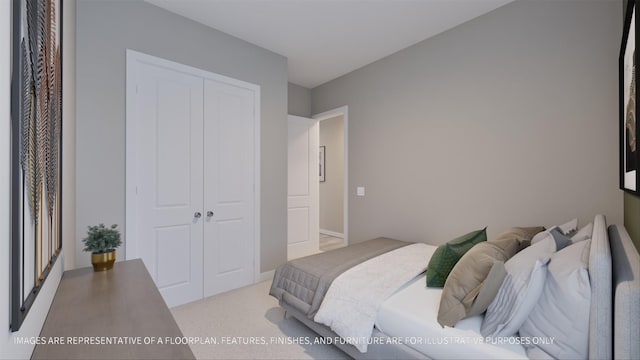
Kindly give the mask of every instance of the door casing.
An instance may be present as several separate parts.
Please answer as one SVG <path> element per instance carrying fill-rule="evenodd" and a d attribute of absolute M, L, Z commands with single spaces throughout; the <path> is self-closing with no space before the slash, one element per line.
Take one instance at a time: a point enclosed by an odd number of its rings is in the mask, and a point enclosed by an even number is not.
<path fill-rule="evenodd" d="M 346 105 L 313 115 L 312 118 L 319 122 L 336 117 L 341 115 L 343 117 L 344 149 L 344 155 L 343 171 L 344 177 L 343 192 L 344 190 L 343 199 L 343 245 L 345 246 L 349 245 L 349 233 L 348 229 L 349 225 L 348 218 L 349 220 L 349 200 L 350 196 L 349 179 L 349 125 L 349 117 L 348 106 Z"/>

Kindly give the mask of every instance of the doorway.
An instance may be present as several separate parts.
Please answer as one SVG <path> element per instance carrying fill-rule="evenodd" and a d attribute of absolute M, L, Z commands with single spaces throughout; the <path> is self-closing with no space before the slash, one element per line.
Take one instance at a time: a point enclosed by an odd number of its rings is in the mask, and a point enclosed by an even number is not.
<path fill-rule="evenodd" d="M 348 205 L 349 201 L 348 150 L 348 107 L 345 106 L 317 114 L 310 119 L 289 116 L 290 123 L 289 127 L 288 194 L 288 239 L 287 256 L 289 260 L 348 245 Z M 319 188 L 336 181 L 340 182 L 340 178 L 343 186 L 337 186 L 338 197 L 342 193 L 341 207 L 341 211 L 324 210 L 331 213 L 334 225 L 330 228 L 321 229 L 320 222 L 321 203 L 320 199 Z M 322 145 L 320 141 L 320 128 L 326 120 L 329 126 L 335 118 L 340 118 L 342 126 L 341 137 L 338 141 L 343 144 Z M 342 162 L 332 163 L 329 157 L 324 159 L 324 168 L 320 171 L 320 146 L 324 146 L 324 155 L 330 157 L 338 153 L 336 149 L 342 150 Z M 308 157 L 303 154 L 309 154 L 308 172 L 302 161 Z M 309 121 L 302 133 L 298 129 L 305 120 Z M 310 139 L 303 142 L 307 145 L 301 147 L 299 139 Z M 325 241 L 326 245 L 321 248 L 320 243 L 321 236 Z M 321 183 L 320 174 L 324 175 L 324 183 Z M 335 166 L 341 167 L 343 171 L 336 171 Z M 291 119 L 300 126 L 291 125 Z M 299 205 L 301 200 L 305 201 L 303 206 Z M 313 135 L 298 136 L 301 134 L 311 134 Z M 335 218 L 342 218 L 341 222 Z M 311 175 L 306 176 L 307 172 Z"/>
<path fill-rule="evenodd" d="M 348 197 L 349 193 L 348 160 L 348 107 L 345 106 L 317 114 L 306 120 L 310 121 L 306 128 L 315 135 L 309 137 L 308 145 L 303 148 L 290 146 L 298 142 L 293 139 L 307 138 L 307 136 L 298 137 L 293 134 L 299 133 L 296 126 L 289 128 L 289 157 L 288 166 L 289 170 L 288 201 L 288 239 L 287 256 L 289 260 L 331 249 L 348 245 Z M 338 216 L 342 218 L 341 224 L 333 231 L 325 229 L 320 230 L 320 202 L 319 198 L 320 176 L 319 165 L 320 137 L 319 128 L 323 121 L 330 120 L 341 116 L 342 124 L 342 160 L 341 164 L 342 170 L 342 211 Z M 304 206 L 309 208 L 308 212 L 298 212 L 301 207 L 298 203 L 303 192 L 293 191 L 295 188 L 308 189 L 311 196 L 316 191 L 315 200 Z M 310 158 L 310 175 L 307 179 L 305 167 L 298 164 L 301 160 L 306 158 L 305 153 L 311 154 Z M 339 179 L 334 171 L 330 173 L 330 169 L 325 168 L 324 177 L 325 183 L 330 179 Z M 319 237 L 332 237 L 323 251 L 320 247 Z M 325 145 L 325 154 L 335 152 L 332 144 L 329 148 Z M 306 118 L 289 116 L 289 120 L 296 117 L 300 125 Z M 299 251 L 303 242 L 307 243 L 304 251 Z M 303 213 L 307 216 L 295 216 Z M 301 186 L 292 186 L 297 183 Z M 325 158 L 324 167 L 327 163 Z"/>
<path fill-rule="evenodd" d="M 348 106 L 344 106 L 317 114 L 312 116 L 312 118 L 318 120 L 322 128 L 323 121 L 329 121 L 337 117 L 342 118 L 342 194 L 342 233 L 339 232 L 340 226 L 337 227 L 338 231 L 332 234 L 331 229 L 324 229 L 320 226 L 322 234 L 320 236 L 328 235 L 332 238 L 337 238 L 330 241 L 325 241 L 326 247 L 323 246 L 324 249 L 329 250 L 336 247 L 341 247 L 349 245 L 349 233 L 348 229 L 349 223 L 349 160 L 349 138 L 348 134 L 349 124 Z M 332 176 L 328 168 L 325 177 L 325 184 Z M 325 148 L 325 157 L 330 149 Z M 318 211 L 328 211 L 322 208 Z M 342 242 L 339 241 L 341 234 Z"/>

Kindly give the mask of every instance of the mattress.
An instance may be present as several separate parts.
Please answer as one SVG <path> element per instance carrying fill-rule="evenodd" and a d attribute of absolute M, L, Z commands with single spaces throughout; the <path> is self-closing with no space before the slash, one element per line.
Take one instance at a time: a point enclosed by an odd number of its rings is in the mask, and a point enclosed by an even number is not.
<path fill-rule="evenodd" d="M 442 288 L 426 288 L 425 283 L 425 274 L 417 277 L 384 301 L 379 310 L 375 324 L 380 331 L 396 341 L 404 344 L 434 359 L 527 359 L 525 348 L 520 343 L 522 339 L 515 337 L 506 338 L 486 339 L 480 335 L 480 331 L 483 315 L 474 316 L 460 321 L 455 328 L 446 327 L 442 328 L 437 321 L 437 316 Z"/>

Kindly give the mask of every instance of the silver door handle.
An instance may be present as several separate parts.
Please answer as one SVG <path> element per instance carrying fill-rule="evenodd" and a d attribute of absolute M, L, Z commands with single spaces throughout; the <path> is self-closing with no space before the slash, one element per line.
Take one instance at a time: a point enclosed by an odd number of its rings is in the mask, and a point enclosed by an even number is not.
<path fill-rule="evenodd" d="M 207 217 L 211 217 L 214 216 L 214 212 L 212 211 L 207 211 Z"/>
<path fill-rule="evenodd" d="M 199 212 L 195 212 L 194 216 L 195 218 L 199 218 L 203 215 Z"/>

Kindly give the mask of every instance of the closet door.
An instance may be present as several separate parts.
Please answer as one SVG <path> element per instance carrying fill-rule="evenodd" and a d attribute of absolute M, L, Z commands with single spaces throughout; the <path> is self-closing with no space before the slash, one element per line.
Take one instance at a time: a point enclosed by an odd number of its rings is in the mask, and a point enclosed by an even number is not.
<path fill-rule="evenodd" d="M 255 223 L 254 219 L 255 165 L 255 147 L 254 130 L 256 95 L 254 91 L 228 83 L 204 79 L 204 208 L 206 216 L 204 230 L 204 296 L 208 296 L 253 283 L 254 269 L 254 239 Z"/>
<path fill-rule="evenodd" d="M 259 206 L 260 157 L 259 152 L 260 88 L 255 85 L 127 49 L 127 124 L 126 205 L 125 247 L 127 259 L 142 259 L 168 305 L 174 306 L 253 283 L 260 265 Z"/>
<path fill-rule="evenodd" d="M 137 241 L 138 252 L 168 305 L 172 306 L 202 298 L 203 265 L 202 248 L 204 215 L 197 215 L 203 211 L 203 79 L 183 72 L 147 63 L 138 63 L 137 76 L 136 110 L 137 120 L 136 124 L 137 202 L 136 208 L 137 226 L 137 236 L 126 241 Z"/>

